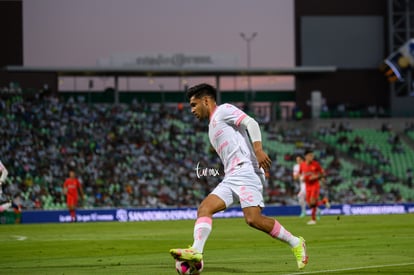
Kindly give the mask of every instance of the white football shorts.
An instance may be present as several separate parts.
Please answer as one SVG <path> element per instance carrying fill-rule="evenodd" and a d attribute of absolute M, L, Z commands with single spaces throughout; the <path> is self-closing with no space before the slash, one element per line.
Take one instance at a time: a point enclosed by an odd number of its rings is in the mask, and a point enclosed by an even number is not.
<path fill-rule="evenodd" d="M 300 182 L 300 189 L 297 195 L 299 197 L 304 197 L 305 199 L 306 195 L 306 184 L 304 182 Z"/>
<path fill-rule="evenodd" d="M 238 170 L 233 172 L 231 175 L 225 176 L 222 182 L 218 184 L 214 190 L 210 193 L 216 195 L 224 201 L 226 205 L 226 208 L 230 207 L 235 201 L 239 201 L 242 209 L 243 208 L 254 206 L 260 206 L 262 209 L 264 206 L 263 191 L 263 187 L 265 182 L 265 177 L 263 172 L 259 174 L 255 172 L 252 166 L 247 164 L 242 164 L 237 168 Z"/>

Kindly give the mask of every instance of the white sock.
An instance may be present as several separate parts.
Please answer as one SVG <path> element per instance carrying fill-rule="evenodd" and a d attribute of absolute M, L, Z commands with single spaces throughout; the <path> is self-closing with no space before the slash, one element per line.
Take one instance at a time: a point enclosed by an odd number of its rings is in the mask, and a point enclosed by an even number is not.
<path fill-rule="evenodd" d="M 287 243 L 292 247 L 294 247 L 298 245 L 300 241 L 297 237 L 293 235 L 288 231 L 276 220 L 274 226 L 272 230 L 269 234 L 274 238 L 276 238 L 282 241 Z"/>
<path fill-rule="evenodd" d="M 203 253 L 204 246 L 212 229 L 212 219 L 209 217 L 201 217 L 197 219 L 197 220 L 194 227 L 194 242 L 192 246 L 192 248 L 196 249 L 198 252 Z"/>
<path fill-rule="evenodd" d="M 302 213 L 306 213 L 306 203 L 305 199 L 301 198 L 300 197 L 299 202 L 301 207 L 301 211 Z"/>

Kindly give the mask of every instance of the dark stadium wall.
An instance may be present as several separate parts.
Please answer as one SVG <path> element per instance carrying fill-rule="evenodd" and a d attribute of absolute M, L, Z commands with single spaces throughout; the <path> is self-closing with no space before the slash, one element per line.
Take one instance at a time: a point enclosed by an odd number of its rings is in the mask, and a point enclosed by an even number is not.
<path fill-rule="evenodd" d="M 391 105 L 391 109 L 393 117 L 414 117 L 414 96 L 404 96 L 402 97 L 394 95 L 392 96 Z"/>
<path fill-rule="evenodd" d="M 295 5 L 294 9 L 295 15 L 295 52 L 296 64 L 298 65 L 302 63 L 301 56 L 301 34 L 300 25 L 301 17 L 306 16 L 381 16 L 386 17 L 387 9 L 387 0 L 351 0 L 343 1 L 321 0 L 295 0 Z"/>
<path fill-rule="evenodd" d="M 381 107 L 389 112 L 391 107 L 390 102 L 389 84 L 380 72 L 375 70 L 339 70 L 336 72 L 322 77 L 306 76 L 302 76 L 296 77 L 296 102 L 298 107 L 303 111 L 306 118 L 310 118 L 310 106 L 308 102 L 310 100 L 312 91 L 320 91 L 328 106 L 334 107 L 340 104 L 344 104 L 354 109 L 358 107 L 365 108 L 371 106 Z"/>
<path fill-rule="evenodd" d="M 380 106 L 388 110 L 390 109 L 390 103 L 389 86 L 378 68 L 382 60 L 388 51 L 385 39 L 387 35 L 387 0 L 367 0 L 363 1 L 357 0 L 342 1 L 320 0 L 295 0 L 295 61 L 297 66 L 330 65 L 338 68 L 337 72 L 321 77 L 312 77 L 304 76 L 296 77 L 296 100 L 298 107 L 304 111 L 305 117 L 310 117 L 310 107 L 308 103 L 312 91 L 321 91 L 322 95 L 326 100 L 328 105 L 348 104 L 354 107 L 361 106 Z M 328 22 L 319 29 L 317 24 L 309 27 L 309 23 Z M 365 29 L 365 33 L 358 33 L 361 29 Z M 375 51 L 370 51 L 371 47 L 375 47 Z M 335 30 L 339 30 L 337 37 Z"/>
<path fill-rule="evenodd" d="M 0 37 L 2 37 L 2 44 L 0 54 L 0 68 L 11 65 L 23 65 L 23 26 L 22 1 L 16 0 L 14 1 L 0 1 Z M 57 78 L 55 73 L 51 74 L 43 73 L 8 73 L 0 69 L 0 87 L 9 87 L 9 82 L 18 82 L 21 88 L 34 91 L 47 88 L 51 91 L 57 91 Z"/>
<path fill-rule="evenodd" d="M 14 82 L 18 84 L 23 91 L 29 93 L 33 93 L 39 90 L 44 90 L 47 88 L 48 91 L 54 93 L 58 91 L 58 80 L 57 73 L 13 73 L 0 71 L 0 87 L 8 87 L 10 82 Z"/>
<path fill-rule="evenodd" d="M 0 1 L 0 36 L 2 39 L 2 44 L 0 54 L 0 67 L 3 67 L 7 65 L 23 65 L 23 32 L 22 9 L 22 2 L 17 0 L 15 1 Z"/>
<path fill-rule="evenodd" d="M 296 88 L 298 92 L 296 94 L 296 101 L 302 103 L 298 106 L 306 111 L 308 117 L 310 114 L 310 109 L 307 102 L 311 97 L 311 91 L 320 91 L 328 106 L 334 107 L 340 104 L 346 105 L 350 111 L 358 108 L 362 108 L 366 109 L 367 106 L 374 106 L 381 107 L 388 110 L 390 106 L 388 89 L 384 89 L 388 84 L 382 74 L 377 70 L 340 70 L 338 72 L 321 77 L 307 76 L 301 76 L 296 82 Z"/>
<path fill-rule="evenodd" d="M 321 0 L 295 0 L 295 13 L 302 15 L 350 15 L 348 14 L 357 15 L 375 15 L 384 14 L 387 9 L 387 0 L 351 0 L 343 1 Z"/>

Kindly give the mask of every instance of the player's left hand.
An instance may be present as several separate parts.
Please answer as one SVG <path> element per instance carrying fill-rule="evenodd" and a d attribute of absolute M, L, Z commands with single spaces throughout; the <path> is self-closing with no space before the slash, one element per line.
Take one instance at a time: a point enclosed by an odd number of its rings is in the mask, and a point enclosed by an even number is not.
<path fill-rule="evenodd" d="M 262 169 L 269 170 L 270 168 L 271 162 L 272 162 L 269 156 L 262 150 L 256 150 L 256 155 L 259 165 L 259 167 L 264 168 Z"/>

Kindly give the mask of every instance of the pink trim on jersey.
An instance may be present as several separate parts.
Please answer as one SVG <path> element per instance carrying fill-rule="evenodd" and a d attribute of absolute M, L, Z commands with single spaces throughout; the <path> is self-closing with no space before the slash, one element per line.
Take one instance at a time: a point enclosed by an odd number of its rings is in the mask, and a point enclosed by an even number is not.
<path fill-rule="evenodd" d="M 222 150 L 227 146 L 230 144 L 229 143 L 226 139 L 222 144 L 221 143 L 217 149 L 217 153 L 220 154 L 221 154 Z"/>
<path fill-rule="evenodd" d="M 215 106 L 213 111 L 210 115 L 209 119 L 210 121 L 212 117 L 217 109 L 217 106 Z"/>
<path fill-rule="evenodd" d="M 281 227 L 280 223 L 276 220 L 275 219 L 275 223 L 274 226 L 272 230 L 269 234 L 273 237 L 278 237 L 279 233 L 280 233 Z"/>
<path fill-rule="evenodd" d="M 201 217 L 196 220 L 196 225 L 200 223 L 206 223 L 211 225 L 212 223 L 212 218 L 208 217 Z"/>
<path fill-rule="evenodd" d="M 237 120 L 235 123 L 236 126 L 239 126 L 241 122 L 247 115 L 246 114 L 242 114 Z"/>
<path fill-rule="evenodd" d="M 223 130 L 219 130 L 215 133 L 214 138 L 215 141 L 220 135 L 224 133 L 224 131 Z"/>
<path fill-rule="evenodd" d="M 237 165 L 239 165 L 241 160 L 239 159 L 241 158 L 236 157 L 234 158 L 233 159 L 230 165 L 230 169 L 229 172 L 232 173 Z"/>

